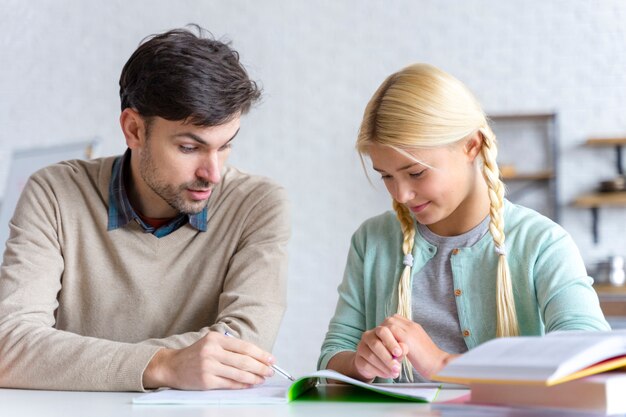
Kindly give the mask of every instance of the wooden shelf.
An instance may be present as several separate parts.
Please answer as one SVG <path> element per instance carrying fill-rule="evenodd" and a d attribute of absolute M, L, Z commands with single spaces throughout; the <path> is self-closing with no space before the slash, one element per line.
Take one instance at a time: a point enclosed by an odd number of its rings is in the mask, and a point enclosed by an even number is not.
<path fill-rule="evenodd" d="M 613 146 L 617 146 L 626 145 L 626 137 L 620 137 L 622 138 L 616 137 L 618 138 L 592 138 L 588 139 L 585 143 L 586 146 L 600 147 Z"/>
<path fill-rule="evenodd" d="M 595 208 L 603 206 L 626 206 L 626 191 L 619 192 L 591 193 L 582 195 L 576 198 L 573 204 L 575 207 L 584 208 Z"/>
<path fill-rule="evenodd" d="M 540 210 L 547 209 L 545 214 L 553 220 L 558 223 L 560 219 L 560 210 L 557 181 L 559 152 L 558 139 L 559 134 L 558 121 L 558 113 L 552 108 L 542 108 L 532 111 L 520 110 L 514 113 L 487 112 L 487 119 L 493 123 L 494 133 L 500 138 L 499 146 L 504 152 L 509 142 L 509 159 L 517 162 L 508 164 L 500 163 L 500 179 L 506 182 L 508 187 L 507 197 L 514 202 L 524 203 L 525 196 L 538 190 L 548 198 L 544 201 L 538 199 L 539 195 L 531 195 L 527 201 Z M 527 140 L 540 145 L 543 149 L 521 156 L 529 158 L 528 162 L 519 155 L 520 138 L 514 138 L 518 135 L 522 135 L 523 142 Z"/>
<path fill-rule="evenodd" d="M 574 207 L 591 209 L 592 219 L 592 234 L 594 243 L 598 243 L 599 240 L 598 235 L 598 227 L 599 207 L 607 206 L 614 207 L 626 207 L 626 191 L 619 192 L 610 192 L 600 193 L 600 192 L 585 194 L 578 197 L 574 200 L 573 205 Z"/>
<path fill-rule="evenodd" d="M 597 293 L 603 313 L 606 317 L 626 317 L 626 286 L 616 286 L 609 284 L 594 284 L 593 287 Z"/>
<path fill-rule="evenodd" d="M 594 284 L 593 287 L 596 291 L 599 294 L 622 295 L 626 295 L 626 285 L 622 286 L 617 286 L 609 284 Z"/>
<path fill-rule="evenodd" d="M 512 181 L 534 181 L 549 180 L 554 178 L 554 174 L 552 170 L 545 170 L 541 171 L 525 173 L 503 174 L 502 177 L 503 180 Z"/>
<path fill-rule="evenodd" d="M 585 194 L 578 197 L 574 200 L 573 205 L 575 207 L 591 209 L 592 217 L 592 230 L 594 243 L 598 243 L 598 218 L 599 207 L 607 206 L 616 207 L 626 207 L 626 191 L 617 191 L 613 192 L 598 192 Z M 613 137 L 611 138 L 589 138 L 585 143 L 586 146 L 597 147 L 614 147 L 616 154 L 616 171 L 619 176 L 624 176 L 624 167 L 622 161 L 622 148 L 626 143 L 626 137 Z"/>

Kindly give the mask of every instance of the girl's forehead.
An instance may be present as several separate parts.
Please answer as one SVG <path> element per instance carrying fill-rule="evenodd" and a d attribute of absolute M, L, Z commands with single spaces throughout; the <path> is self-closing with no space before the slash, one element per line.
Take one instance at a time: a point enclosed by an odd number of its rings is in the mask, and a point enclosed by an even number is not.
<path fill-rule="evenodd" d="M 440 159 L 443 148 L 427 148 L 417 149 L 395 148 L 378 144 L 374 144 L 370 148 L 368 153 L 374 167 L 379 170 L 399 171 L 413 166 L 420 165 L 427 167 L 431 167 Z"/>

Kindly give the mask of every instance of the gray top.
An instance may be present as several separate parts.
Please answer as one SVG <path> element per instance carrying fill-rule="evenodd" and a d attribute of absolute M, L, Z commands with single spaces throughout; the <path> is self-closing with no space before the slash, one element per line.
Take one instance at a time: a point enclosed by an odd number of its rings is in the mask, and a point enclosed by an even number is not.
<path fill-rule="evenodd" d="M 438 347 L 443 350 L 450 353 L 462 353 L 468 350 L 461 329 L 458 316 L 451 264 L 450 259 L 454 249 L 474 246 L 488 231 L 489 215 L 482 222 L 468 232 L 457 236 L 440 236 L 434 233 L 426 226 L 418 223 L 417 230 L 425 240 L 437 247 L 437 251 L 433 258 L 429 260 L 421 270 L 414 271 L 412 285 L 412 320 L 420 324 Z M 414 370 L 414 382 L 427 381 Z M 408 382 L 402 377 L 401 382 Z"/>

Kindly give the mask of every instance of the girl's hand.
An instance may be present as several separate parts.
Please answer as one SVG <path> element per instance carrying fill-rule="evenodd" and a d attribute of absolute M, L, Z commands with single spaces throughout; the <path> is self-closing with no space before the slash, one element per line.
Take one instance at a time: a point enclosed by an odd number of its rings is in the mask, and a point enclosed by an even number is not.
<path fill-rule="evenodd" d="M 420 374 L 426 378 L 430 378 L 441 370 L 451 359 L 457 356 L 446 352 L 440 349 L 431 339 L 421 325 L 397 314 L 386 319 L 381 325 L 392 337 L 397 343 L 406 345 L 408 349 L 407 357 L 413 366 Z"/>
<path fill-rule="evenodd" d="M 390 378 L 395 378 L 399 376 L 401 368 L 401 361 L 408 351 L 406 344 L 398 341 L 387 326 L 382 325 L 364 333 L 357 347 L 356 353 L 354 356 L 354 368 L 362 379 L 372 381 L 375 377 Z"/>

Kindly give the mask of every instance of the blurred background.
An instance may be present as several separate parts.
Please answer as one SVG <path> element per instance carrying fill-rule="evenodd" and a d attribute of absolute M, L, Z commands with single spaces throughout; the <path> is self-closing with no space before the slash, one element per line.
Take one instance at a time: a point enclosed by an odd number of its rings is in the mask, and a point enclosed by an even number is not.
<path fill-rule="evenodd" d="M 626 314 L 626 292 L 623 286 L 623 260 L 626 255 L 626 196 L 623 186 L 622 146 L 626 141 L 626 3 L 620 0 L 516 0 L 503 2 L 496 0 L 330 0 L 308 1 L 198 0 L 170 1 L 0 0 L 0 196 L 6 209 L 19 191 L 21 174 L 38 162 L 31 155 L 49 147 L 71 150 L 97 137 L 96 157 L 120 154 L 126 149 L 119 125 L 118 79 L 122 66 L 145 36 L 194 22 L 210 30 L 217 38 L 229 39 L 253 78 L 263 85 L 264 100 L 244 119 L 229 162 L 243 170 L 271 177 L 288 189 L 293 209 L 293 236 L 290 243 L 289 306 L 274 351 L 281 365 L 297 375 L 314 370 L 328 322 L 334 310 L 351 234 L 366 219 L 390 208 L 390 200 L 376 173 L 369 184 L 353 146 L 363 110 L 373 92 L 387 75 L 413 62 L 428 62 L 454 74 L 474 92 L 492 118 L 500 143 L 500 160 L 511 198 L 554 218 L 575 238 L 591 275 L 596 277 L 604 308 L 616 328 Z"/>

